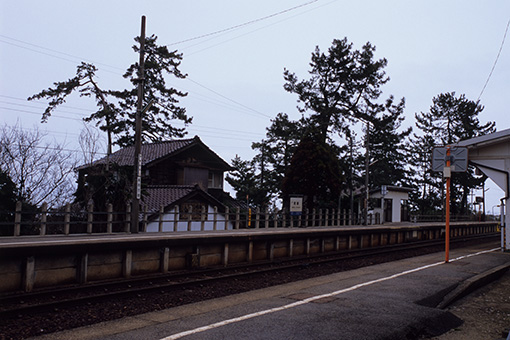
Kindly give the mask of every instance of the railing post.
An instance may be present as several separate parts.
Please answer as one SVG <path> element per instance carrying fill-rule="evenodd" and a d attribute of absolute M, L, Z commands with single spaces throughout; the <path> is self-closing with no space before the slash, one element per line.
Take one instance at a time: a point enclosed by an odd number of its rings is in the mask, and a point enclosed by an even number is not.
<path fill-rule="evenodd" d="M 124 230 L 126 233 L 130 233 L 131 219 L 131 205 L 132 204 L 128 203 L 126 205 L 126 217 Z"/>
<path fill-rule="evenodd" d="M 264 221 L 264 226 L 265 228 L 269 228 L 269 214 L 267 206 L 265 209 L 264 216 L 265 214 Z"/>
<path fill-rule="evenodd" d="M 165 206 L 161 205 L 159 211 L 159 219 L 158 228 L 158 232 L 163 232 L 163 221 L 164 211 L 164 207 Z"/>
<path fill-rule="evenodd" d="M 44 202 L 41 207 L 41 220 L 40 231 L 40 235 L 42 236 L 46 235 L 47 217 L 47 204 L 48 203 Z"/>
<path fill-rule="evenodd" d="M 285 228 L 287 224 L 286 221 L 286 213 L 285 209 L 282 209 L 282 228 Z"/>
<path fill-rule="evenodd" d="M 217 229 L 217 220 L 218 210 L 217 206 L 214 206 L 213 209 L 213 230 L 216 231 Z"/>
<path fill-rule="evenodd" d="M 113 210 L 113 207 L 111 203 L 108 203 L 107 206 L 107 234 L 111 234 L 113 232 L 112 223 L 113 218 L 112 214 Z"/>
<path fill-rule="evenodd" d="M 309 227 L 309 210 L 307 207 L 305 210 L 305 227 Z"/>
<path fill-rule="evenodd" d="M 255 228 L 258 229 L 259 229 L 260 225 L 260 209 L 258 206 L 256 209 L 255 215 L 256 213 Z"/>
<path fill-rule="evenodd" d="M 68 202 L 65 207 L 64 224 L 64 233 L 65 235 L 69 235 L 70 231 L 70 218 L 71 206 Z"/>
<path fill-rule="evenodd" d="M 324 226 L 327 227 L 329 226 L 329 221 L 330 223 L 329 219 L 330 219 L 329 213 L 329 209 L 326 209 L 325 212 L 325 221 Z"/>
<path fill-rule="evenodd" d="M 229 213 L 230 215 L 229 208 L 230 207 L 226 207 L 225 210 L 225 221 L 224 230 L 228 230 L 229 218 Z"/>
<path fill-rule="evenodd" d="M 273 228 L 277 228 L 278 226 L 278 218 L 276 210 L 273 213 Z"/>
<path fill-rule="evenodd" d="M 189 207 L 188 216 L 187 227 L 187 231 L 191 231 L 192 223 L 192 218 L 193 210 L 192 206 Z"/>
<path fill-rule="evenodd" d="M 201 213 L 201 231 L 204 231 L 205 227 L 205 222 L 206 207 L 204 206 L 202 206 Z"/>
<path fill-rule="evenodd" d="M 316 210 L 314 207 L 312 210 L 311 222 L 311 226 L 314 227 L 315 227 L 316 221 Z"/>
<path fill-rule="evenodd" d="M 142 226 L 142 228 L 143 232 L 147 232 L 147 223 L 148 225 L 147 216 L 147 206 L 146 204 L 143 208 Z"/>
<path fill-rule="evenodd" d="M 91 202 L 87 207 L 87 233 L 90 234 L 92 233 L 93 227 L 93 212 L 94 206 Z"/>
<path fill-rule="evenodd" d="M 240 209 L 238 206 L 236 209 L 236 216 L 235 225 L 235 229 L 239 229 L 240 223 Z"/>
<path fill-rule="evenodd" d="M 15 218 L 14 235 L 15 236 L 20 236 L 21 230 L 21 225 L 22 207 L 22 203 L 18 201 L 16 204 Z"/>
<path fill-rule="evenodd" d="M 148 206 L 146 205 L 144 206 L 143 217 L 143 232 L 145 232 L 147 231 L 148 219 L 147 221 L 148 215 Z"/>
<path fill-rule="evenodd" d="M 179 215 L 179 209 L 177 205 L 174 208 L 174 226 L 173 228 L 175 233 L 178 229 Z"/>

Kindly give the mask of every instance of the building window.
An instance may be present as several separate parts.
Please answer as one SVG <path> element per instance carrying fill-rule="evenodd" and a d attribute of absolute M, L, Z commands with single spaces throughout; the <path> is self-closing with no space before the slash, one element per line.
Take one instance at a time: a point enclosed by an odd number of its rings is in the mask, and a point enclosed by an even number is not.
<path fill-rule="evenodd" d="M 208 188 L 222 189 L 223 188 L 222 183 L 223 185 L 223 174 L 220 172 L 212 172 L 210 171 L 208 175 Z"/>

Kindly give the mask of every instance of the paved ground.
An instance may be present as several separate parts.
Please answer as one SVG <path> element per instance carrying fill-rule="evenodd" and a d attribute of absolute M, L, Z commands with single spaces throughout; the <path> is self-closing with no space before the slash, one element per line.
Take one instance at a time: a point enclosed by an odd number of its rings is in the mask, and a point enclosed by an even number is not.
<path fill-rule="evenodd" d="M 505 339 L 509 336 L 510 328 L 510 270 L 503 277 L 481 288 L 450 306 L 448 309 L 451 313 L 463 320 L 463 324 L 438 337 L 431 338 L 435 340 L 465 340 Z"/>
<path fill-rule="evenodd" d="M 467 310 L 460 301 L 448 310 L 434 308 L 450 292 L 454 291 L 455 287 L 494 268 L 510 263 L 510 254 L 498 251 L 486 252 L 490 247 L 485 245 L 469 249 L 455 250 L 451 253 L 451 259 L 457 259 L 447 264 L 443 263 L 443 253 L 438 253 L 374 266 L 250 292 L 125 319 L 46 336 L 40 339 L 167 339 L 336 339 L 410 339 L 430 337 L 452 328 L 460 330 L 450 332 L 447 336 L 461 336 L 453 339 L 491 339 L 500 337 L 505 321 L 493 326 L 496 337 L 483 332 L 475 335 L 471 329 L 477 329 L 477 311 L 471 313 L 472 320 L 461 321 L 469 315 L 460 313 Z M 508 305 L 508 276 L 504 276 L 504 284 L 498 286 L 503 292 L 502 302 Z M 499 301 L 490 302 L 485 298 L 478 302 L 481 309 L 499 307 Z M 508 308 L 500 311 L 508 317 Z M 475 293 L 474 297 L 481 297 L 480 293 Z"/>

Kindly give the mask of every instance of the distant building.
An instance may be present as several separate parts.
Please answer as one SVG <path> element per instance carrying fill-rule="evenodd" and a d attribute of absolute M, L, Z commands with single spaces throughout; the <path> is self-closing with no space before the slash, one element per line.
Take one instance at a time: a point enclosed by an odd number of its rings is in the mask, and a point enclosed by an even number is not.
<path fill-rule="evenodd" d="M 413 191 L 414 188 L 386 185 L 384 189 L 380 187 L 370 191 L 370 197 L 369 212 L 372 216 L 372 224 L 379 223 L 385 223 L 409 221 L 408 205 L 409 193 Z"/>
<path fill-rule="evenodd" d="M 194 223 L 194 230 L 201 219 L 201 212 L 205 210 L 212 214 L 215 206 L 220 214 L 225 212 L 227 206 L 233 208 L 240 204 L 223 190 L 224 172 L 232 169 L 230 165 L 203 143 L 197 135 L 193 138 L 148 144 L 143 144 L 141 148 L 142 166 L 142 196 L 141 200 L 142 210 L 147 210 L 149 221 L 147 231 L 157 231 L 158 223 L 152 221 L 158 218 L 160 209 L 165 212 L 166 219 L 174 219 L 177 206 L 179 223 L 178 230 L 187 230 L 188 222 L 190 215 Z M 92 197 L 93 190 L 99 190 L 88 180 L 89 175 L 101 173 L 108 164 L 119 172 L 132 173 L 134 158 L 134 146 L 121 149 L 111 155 L 84 166 L 78 167 L 79 180 L 85 193 L 85 197 Z M 174 230 L 174 223 L 165 223 L 164 231 Z"/>

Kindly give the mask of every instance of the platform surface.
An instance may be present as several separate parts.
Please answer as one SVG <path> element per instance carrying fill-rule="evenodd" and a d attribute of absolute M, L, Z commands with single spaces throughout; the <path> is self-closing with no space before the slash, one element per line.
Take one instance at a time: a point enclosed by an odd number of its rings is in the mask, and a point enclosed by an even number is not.
<path fill-rule="evenodd" d="M 136 242 L 166 240 L 229 237 L 245 237 L 266 235 L 291 234 L 304 235 L 316 232 L 331 232 L 344 231 L 349 232 L 377 230 L 379 229 L 396 230 L 411 230 L 416 228 L 429 227 L 437 227 L 444 226 L 444 222 L 429 222 L 417 223 L 403 222 L 401 223 L 389 223 L 377 225 L 361 226 L 362 225 L 342 226 L 314 227 L 300 228 L 257 228 L 230 230 L 204 231 L 154 232 L 142 232 L 134 234 L 122 233 L 116 233 L 110 234 L 102 233 L 92 234 L 50 235 L 40 236 L 36 235 L 28 236 L 18 236 L 0 237 L 0 251 L 16 248 L 45 247 L 96 244 Z M 461 225 L 475 225 L 494 224 L 494 222 L 452 222 L 450 226 Z"/>
<path fill-rule="evenodd" d="M 449 264 L 444 263 L 444 253 L 437 253 L 296 282 L 137 316 L 45 336 L 37 339 L 166 339 L 392 339 L 400 339 L 412 334 L 424 331 L 431 334 L 443 331 L 460 321 L 449 312 L 433 307 L 439 303 L 446 292 L 482 273 L 510 263 L 510 254 L 501 252 L 496 242 L 452 251 Z"/>

